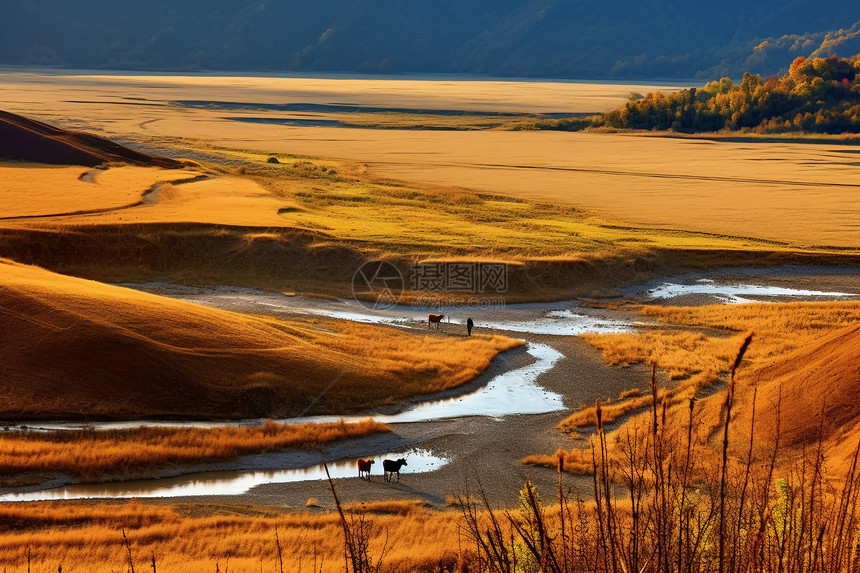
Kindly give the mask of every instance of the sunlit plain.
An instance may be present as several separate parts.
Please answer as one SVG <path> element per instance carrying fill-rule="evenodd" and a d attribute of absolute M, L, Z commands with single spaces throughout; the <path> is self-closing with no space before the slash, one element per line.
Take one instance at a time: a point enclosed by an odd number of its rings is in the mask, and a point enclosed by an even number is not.
<path fill-rule="evenodd" d="M 799 245 L 856 246 L 858 205 L 849 198 L 855 183 L 856 157 L 849 149 L 831 142 L 772 141 L 767 143 L 653 138 L 609 134 L 549 132 L 385 130 L 277 125 L 275 119 L 294 114 L 254 108 L 254 104 L 313 103 L 424 109 L 462 109 L 514 112 L 600 112 L 622 104 L 630 92 L 673 87 L 578 83 L 360 79 L 262 78 L 163 76 L 57 75 L 34 73 L 7 73 L 0 76 L 0 99 L 8 110 L 61 121 L 66 126 L 102 130 L 105 135 L 123 138 L 161 140 L 163 145 L 195 148 L 194 139 L 227 148 L 254 149 L 260 152 L 334 158 L 367 163 L 369 174 L 447 186 L 457 186 L 572 205 L 599 213 L 620 224 L 746 236 L 788 242 Z M 244 111 L 187 107 L 173 103 L 180 100 L 240 102 L 252 109 Z M 272 123 L 248 123 L 230 120 L 232 116 L 272 118 Z M 47 88 L 60 83 L 63 91 Z"/>

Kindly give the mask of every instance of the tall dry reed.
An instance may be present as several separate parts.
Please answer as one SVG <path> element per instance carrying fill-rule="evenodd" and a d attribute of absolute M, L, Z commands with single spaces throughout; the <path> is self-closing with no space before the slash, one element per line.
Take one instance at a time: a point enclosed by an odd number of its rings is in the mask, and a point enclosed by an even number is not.
<path fill-rule="evenodd" d="M 690 399 L 686 423 L 681 428 L 667 427 L 675 418 L 666 415 L 666 400 L 661 400 L 652 370 L 651 414 L 647 428 L 633 424 L 624 426 L 612 443 L 617 455 L 609 456 L 601 404 L 595 406 L 596 432 L 591 441 L 592 502 L 571 498 L 560 484 L 555 505 L 545 505 L 530 485 L 526 485 L 528 514 L 521 517 L 506 513 L 508 523 L 464 509 L 464 523 L 477 551 L 478 571 L 523 571 L 625 573 L 762 573 L 768 571 L 791 573 L 852 573 L 860 570 L 859 441 L 848 469 L 840 479 L 829 479 L 822 437 L 791 463 L 780 464 L 780 427 L 774 444 L 756 445 L 756 419 L 753 412 L 749 439 L 740 456 L 730 456 L 729 432 L 725 428 L 731 424 L 733 378 L 752 340 L 748 335 L 735 356 L 724 403 L 724 427 L 718 458 L 711 454 L 710 436 L 700 437 L 695 434 L 695 401 Z M 529 555 L 530 568 L 501 557 L 517 553 L 518 546 Z M 566 462 L 560 455 L 558 469 Z M 471 507 L 465 498 L 462 507 Z"/>

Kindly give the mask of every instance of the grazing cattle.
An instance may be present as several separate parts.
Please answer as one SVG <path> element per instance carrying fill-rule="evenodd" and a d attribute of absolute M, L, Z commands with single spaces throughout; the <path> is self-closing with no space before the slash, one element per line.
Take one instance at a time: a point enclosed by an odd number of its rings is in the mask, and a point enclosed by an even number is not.
<path fill-rule="evenodd" d="M 395 461 L 386 459 L 383 462 L 384 476 L 386 481 L 391 481 L 395 474 L 399 483 L 399 475 L 401 467 L 407 465 L 405 458 L 401 458 Z"/>
<path fill-rule="evenodd" d="M 436 326 L 436 330 L 438 330 L 442 320 L 444 316 L 443 314 L 428 314 L 428 330 L 435 324 Z"/>
<path fill-rule="evenodd" d="M 376 462 L 372 459 L 368 460 L 360 459 L 357 462 L 359 477 L 366 478 L 369 482 L 370 478 L 371 466 Z"/>

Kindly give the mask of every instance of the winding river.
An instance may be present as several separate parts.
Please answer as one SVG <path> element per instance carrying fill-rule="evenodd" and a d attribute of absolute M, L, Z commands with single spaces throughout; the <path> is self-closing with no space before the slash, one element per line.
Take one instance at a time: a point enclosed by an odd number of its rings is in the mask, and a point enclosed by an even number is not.
<path fill-rule="evenodd" d="M 448 317 L 442 329 L 461 329 L 467 317 L 473 318 L 478 331 L 488 330 L 542 336 L 574 336 L 579 334 L 633 331 L 642 325 L 628 312 L 582 308 L 575 301 L 510 305 L 503 308 L 417 308 L 401 306 L 378 310 L 355 301 L 309 299 L 243 288 L 225 287 L 202 288 L 154 283 L 128 286 L 153 293 L 233 311 L 272 314 L 314 314 L 340 319 L 425 329 L 427 311 L 444 313 Z M 807 267 L 778 267 L 770 269 L 727 269 L 710 273 L 696 273 L 669 280 L 657 280 L 625 289 L 625 297 L 682 304 L 694 297 L 696 303 L 735 303 L 787 300 L 860 300 L 860 269 L 826 269 Z M 420 403 L 393 414 L 376 415 L 372 418 L 390 424 L 439 423 L 443 420 L 473 416 L 503 420 L 509 416 L 547 413 L 565 409 L 562 396 L 541 386 L 540 377 L 551 370 L 564 355 L 548 343 L 532 341 L 525 346 L 532 362 L 495 375 L 483 386 L 466 395 Z M 75 484 L 53 489 L 1 495 L 0 501 L 27 501 L 57 499 L 133 497 L 169 497 L 203 495 L 240 495 L 260 485 L 325 479 L 322 464 L 290 469 L 205 472 L 164 479 L 96 484 Z M 127 422 L 81 423 L 59 422 L 27 424 L 32 431 L 81 428 L 114 429 L 146 425 L 208 427 L 261 424 L 262 419 L 222 422 Z M 431 472 L 457 461 L 429 450 L 414 447 L 373 456 L 379 465 L 384 457 L 407 457 L 409 473 Z M 330 461 L 329 468 L 333 477 L 355 477 L 355 458 Z M 369 418 L 369 414 L 349 417 L 319 416 L 277 420 L 282 423 L 352 421 Z M 9 422 L 2 427 L 9 430 L 22 429 L 22 425 Z M 823 277 L 807 280 L 801 277 Z"/>

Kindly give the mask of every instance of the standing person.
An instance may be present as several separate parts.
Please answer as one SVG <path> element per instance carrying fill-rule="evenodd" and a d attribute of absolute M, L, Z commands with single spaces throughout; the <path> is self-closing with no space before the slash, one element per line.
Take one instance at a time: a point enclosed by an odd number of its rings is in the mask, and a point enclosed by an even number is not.
<path fill-rule="evenodd" d="M 466 323 L 468 335 L 471 336 L 471 332 L 474 325 L 472 318 L 468 318 Z"/>

